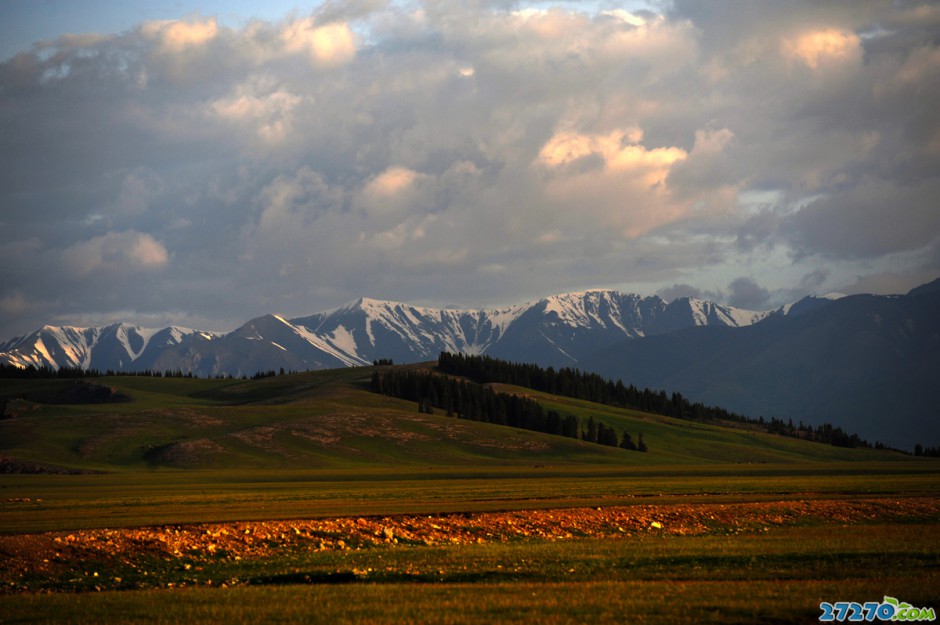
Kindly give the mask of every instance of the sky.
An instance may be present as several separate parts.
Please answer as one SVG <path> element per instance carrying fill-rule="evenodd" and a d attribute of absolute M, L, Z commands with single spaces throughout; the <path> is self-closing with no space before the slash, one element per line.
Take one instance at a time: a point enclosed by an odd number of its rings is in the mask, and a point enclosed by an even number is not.
<path fill-rule="evenodd" d="M 365 296 L 439 307 L 478 308 L 525 302 L 556 293 L 605 287 L 671 299 L 690 295 L 753 310 L 766 310 L 814 293 L 901 293 L 940 276 L 940 3 L 911 1 L 515 2 L 510 0 L 389 2 L 381 0 L 318 3 L 126 0 L 0 0 L 0 341 L 49 324 L 85 326 L 125 321 L 155 328 L 172 324 L 223 332 L 261 314 L 307 315 Z"/>

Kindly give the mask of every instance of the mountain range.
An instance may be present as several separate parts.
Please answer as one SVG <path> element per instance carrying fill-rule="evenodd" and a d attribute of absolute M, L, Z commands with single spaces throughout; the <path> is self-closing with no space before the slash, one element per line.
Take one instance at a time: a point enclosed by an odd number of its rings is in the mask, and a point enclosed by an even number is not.
<path fill-rule="evenodd" d="M 441 351 L 486 354 L 517 361 L 533 362 L 546 366 L 575 366 L 586 356 L 617 341 L 671 332 L 696 325 L 745 326 L 777 313 L 747 311 L 691 298 L 681 298 L 668 303 L 658 296 L 645 297 L 613 291 L 590 291 L 557 295 L 521 305 L 495 309 L 463 310 L 424 308 L 401 303 L 363 298 L 333 310 L 290 319 L 271 314 L 253 319 L 228 334 L 175 327 L 151 329 L 120 323 L 98 328 L 80 328 L 48 325 L 30 334 L 0 344 L 0 362 L 22 366 L 74 367 L 104 371 L 177 370 L 202 376 L 230 375 L 239 376 L 270 370 L 311 370 L 371 364 L 376 359 L 390 359 L 398 363 L 434 360 Z"/>
<path fill-rule="evenodd" d="M 937 444 L 940 438 L 940 279 L 899 296 L 868 295 L 809 297 L 772 311 L 749 311 L 692 298 L 666 300 L 607 290 L 560 294 L 524 304 L 493 309 L 462 310 L 429 308 L 364 298 L 332 310 L 289 319 L 273 314 L 255 318 L 227 334 L 174 327 L 151 329 L 120 323 L 98 328 L 50 326 L 0 344 L 0 363 L 122 371 L 180 371 L 201 376 L 246 375 L 273 370 L 308 370 L 366 365 L 382 358 L 404 363 L 432 360 L 442 351 L 483 354 L 508 360 L 556 367 L 571 366 L 635 385 L 684 393 L 687 398 L 749 415 L 831 423 L 889 445 L 911 448 L 915 443 Z"/>
<path fill-rule="evenodd" d="M 610 378 L 627 380 L 639 387 L 661 388 L 680 392 L 687 397 L 754 417 L 765 416 L 816 424 L 827 422 L 842 426 L 870 440 L 908 449 L 919 443 L 938 444 L 940 436 L 940 279 L 899 296 L 853 295 L 830 301 L 807 300 L 789 308 L 787 315 L 773 315 L 758 323 L 735 329 L 717 326 L 689 328 L 636 340 L 618 342 L 590 355 L 579 366 Z"/>

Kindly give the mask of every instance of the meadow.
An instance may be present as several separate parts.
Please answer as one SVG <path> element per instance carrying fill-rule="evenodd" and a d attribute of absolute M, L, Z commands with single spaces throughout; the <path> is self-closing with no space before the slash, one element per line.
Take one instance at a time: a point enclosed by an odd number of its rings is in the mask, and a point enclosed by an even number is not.
<path fill-rule="evenodd" d="M 0 384 L 0 396 L 14 400 L 14 414 L 0 421 L 0 454 L 39 473 L 0 475 L 0 623 L 255 623 L 448 623 L 491 622 L 590 623 L 817 622 L 820 601 L 882 601 L 886 595 L 919 606 L 940 606 L 940 462 L 883 450 L 838 448 L 712 424 L 692 423 L 526 391 L 553 409 L 594 416 L 617 428 L 643 431 L 651 451 L 640 453 L 416 412 L 414 405 L 367 392 L 367 369 L 280 376 L 255 381 L 118 378 L 102 379 L 131 400 L 99 404 L 55 404 L 64 383 Z"/>

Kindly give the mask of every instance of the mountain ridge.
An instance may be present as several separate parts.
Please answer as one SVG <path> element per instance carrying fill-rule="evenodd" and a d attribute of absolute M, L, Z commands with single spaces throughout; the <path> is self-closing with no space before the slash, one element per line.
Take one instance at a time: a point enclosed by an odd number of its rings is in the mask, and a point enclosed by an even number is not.
<path fill-rule="evenodd" d="M 885 296 L 859 294 L 825 302 L 811 302 L 787 316 L 775 316 L 762 323 L 736 329 L 716 327 L 690 327 L 675 332 L 612 344 L 583 360 L 582 366 L 605 377 L 627 380 L 636 385 L 673 390 L 699 401 L 749 415 L 843 424 L 865 437 L 899 447 L 940 440 L 940 420 L 936 406 L 940 404 L 940 392 L 935 379 L 940 367 L 940 289 L 926 289 L 905 295 Z"/>
<path fill-rule="evenodd" d="M 593 351 L 618 340 L 662 333 L 693 325 L 717 325 L 737 327 L 762 320 L 776 311 L 747 311 L 691 298 L 681 298 L 668 303 L 657 295 L 645 297 L 613 290 L 589 290 L 554 295 L 517 305 L 476 309 L 425 308 L 401 302 L 362 297 L 334 309 L 292 318 L 270 314 L 252 319 L 226 334 L 171 326 L 159 329 L 134 326 L 122 322 L 99 327 L 48 326 L 0 344 L 0 362 L 21 366 L 93 368 L 104 371 L 175 370 L 202 375 L 244 375 L 271 369 L 305 370 L 369 364 L 377 359 L 392 359 L 397 362 L 416 362 L 435 358 L 442 351 L 492 355 L 554 366 L 574 364 Z"/>

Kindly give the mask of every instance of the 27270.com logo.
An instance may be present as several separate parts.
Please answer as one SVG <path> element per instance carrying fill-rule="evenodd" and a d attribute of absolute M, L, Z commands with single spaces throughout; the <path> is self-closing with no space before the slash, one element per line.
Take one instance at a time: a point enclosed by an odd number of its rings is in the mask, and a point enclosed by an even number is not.
<path fill-rule="evenodd" d="M 820 622 L 832 622 L 897 621 L 935 621 L 936 618 L 934 608 L 918 608 L 892 597 L 885 596 L 883 602 L 867 602 L 863 603 L 839 601 L 834 603 L 824 602 L 820 603 L 821 614 L 819 618 Z"/>

